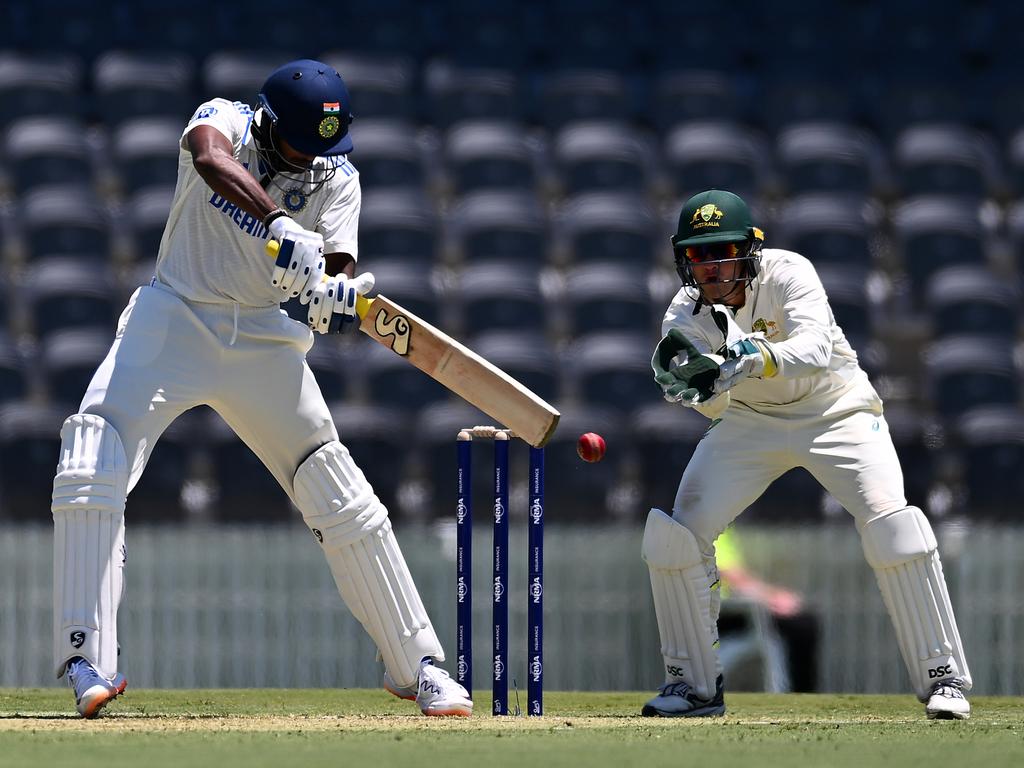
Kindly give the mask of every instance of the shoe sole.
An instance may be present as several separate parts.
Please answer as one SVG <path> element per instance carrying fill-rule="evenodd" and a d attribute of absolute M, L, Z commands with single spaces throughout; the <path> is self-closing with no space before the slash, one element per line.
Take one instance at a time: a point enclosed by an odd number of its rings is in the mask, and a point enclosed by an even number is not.
<path fill-rule="evenodd" d="M 78 703 L 78 712 L 86 719 L 93 719 L 97 717 L 104 706 L 119 695 L 116 689 L 109 689 L 105 692 L 83 698 L 83 701 Z"/>
<path fill-rule="evenodd" d="M 720 717 L 725 715 L 726 709 L 724 705 L 718 707 L 708 708 L 704 708 L 683 712 L 670 712 L 658 709 L 650 705 L 646 705 L 642 708 L 641 715 L 647 717 L 661 717 L 670 718 L 677 717 L 681 718 L 688 717 Z"/>
<path fill-rule="evenodd" d="M 430 717 L 468 717 L 472 715 L 472 710 L 468 710 L 461 708 L 433 709 L 421 710 L 424 715 Z"/>
<path fill-rule="evenodd" d="M 968 720 L 970 717 L 970 712 L 964 713 L 944 711 L 938 712 L 930 712 L 926 713 L 929 720 Z"/>
<path fill-rule="evenodd" d="M 400 692 L 400 691 L 385 684 L 384 687 L 387 692 L 396 697 L 403 700 L 410 701 L 416 701 L 416 694 L 409 695 L 409 694 Z"/>

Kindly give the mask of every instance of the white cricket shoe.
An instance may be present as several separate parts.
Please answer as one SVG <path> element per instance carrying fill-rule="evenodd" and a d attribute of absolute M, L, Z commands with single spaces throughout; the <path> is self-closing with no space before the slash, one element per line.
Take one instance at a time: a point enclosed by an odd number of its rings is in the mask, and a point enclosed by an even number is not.
<path fill-rule="evenodd" d="M 112 680 L 108 680 L 99 673 L 88 660 L 80 657 L 69 662 L 67 668 L 68 680 L 75 693 L 77 711 L 87 719 L 96 718 L 105 705 L 123 693 L 127 686 L 127 681 L 123 674 L 118 673 Z"/>
<path fill-rule="evenodd" d="M 642 709 L 642 715 L 650 717 L 702 717 L 721 716 L 725 713 L 723 677 L 719 675 L 717 679 L 715 696 L 710 699 L 700 699 L 686 682 L 666 683 L 660 687 L 659 694 L 646 703 Z"/>
<path fill-rule="evenodd" d="M 970 704 L 964 694 L 961 684 L 957 681 L 939 681 L 931 689 L 925 708 L 928 719 L 953 719 L 964 720 L 970 717 Z"/>
<path fill-rule="evenodd" d="M 446 671 L 427 660 L 421 665 L 417 687 L 404 687 L 397 685 L 386 669 L 384 675 L 384 686 L 387 691 L 398 698 L 416 701 L 423 714 L 429 716 L 471 716 L 473 708 L 473 703 L 464 687 L 452 679 Z"/>

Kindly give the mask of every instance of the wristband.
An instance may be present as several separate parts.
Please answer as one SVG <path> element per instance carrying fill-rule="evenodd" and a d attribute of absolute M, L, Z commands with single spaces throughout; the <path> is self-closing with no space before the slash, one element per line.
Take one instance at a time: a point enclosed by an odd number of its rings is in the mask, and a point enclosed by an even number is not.
<path fill-rule="evenodd" d="M 268 229 L 271 223 L 278 218 L 289 215 L 283 208 L 276 208 L 266 215 L 263 220 L 263 226 Z"/>

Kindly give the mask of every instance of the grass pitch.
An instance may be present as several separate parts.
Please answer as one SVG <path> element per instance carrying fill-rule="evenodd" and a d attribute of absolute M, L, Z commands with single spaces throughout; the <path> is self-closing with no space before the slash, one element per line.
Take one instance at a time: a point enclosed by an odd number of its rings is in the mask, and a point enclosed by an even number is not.
<path fill-rule="evenodd" d="M 76 715 L 68 689 L 0 689 L 0 766 L 91 765 L 155 768 L 162 766 L 374 766 L 433 764 L 440 766 L 564 766 L 596 768 L 607 766 L 696 766 L 756 768 L 830 766 L 852 768 L 943 765 L 996 767 L 1024 765 L 1024 699 L 974 697 L 971 721 L 928 721 L 913 696 L 727 694 L 728 714 L 723 718 L 692 720 L 639 718 L 637 712 L 649 693 L 548 693 L 543 718 L 490 717 L 488 698 L 477 695 L 477 715 L 471 718 L 436 719 L 422 717 L 412 704 L 371 690 L 137 690 L 111 704 L 100 719 L 86 722 Z"/>

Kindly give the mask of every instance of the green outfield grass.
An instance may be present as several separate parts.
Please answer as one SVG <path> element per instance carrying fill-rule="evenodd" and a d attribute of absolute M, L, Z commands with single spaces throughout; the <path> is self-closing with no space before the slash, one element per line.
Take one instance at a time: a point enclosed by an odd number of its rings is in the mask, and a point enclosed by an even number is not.
<path fill-rule="evenodd" d="M 162 766 L 329 766 L 333 768 L 399 766 L 506 766 L 600 768 L 606 766 L 748 768 L 832 766 L 925 766 L 986 767 L 1024 765 L 1024 698 L 973 698 L 974 714 L 969 722 L 927 722 L 921 706 L 911 696 L 729 694 L 727 717 L 694 721 L 650 719 L 636 716 L 647 693 L 548 693 L 544 718 L 491 718 L 486 697 L 477 696 L 478 715 L 468 719 L 423 718 L 413 706 L 375 690 L 131 690 L 96 721 L 83 721 L 74 714 L 67 689 L 4 689 L 0 691 L 0 766 L 92 765 L 155 768 Z"/>

